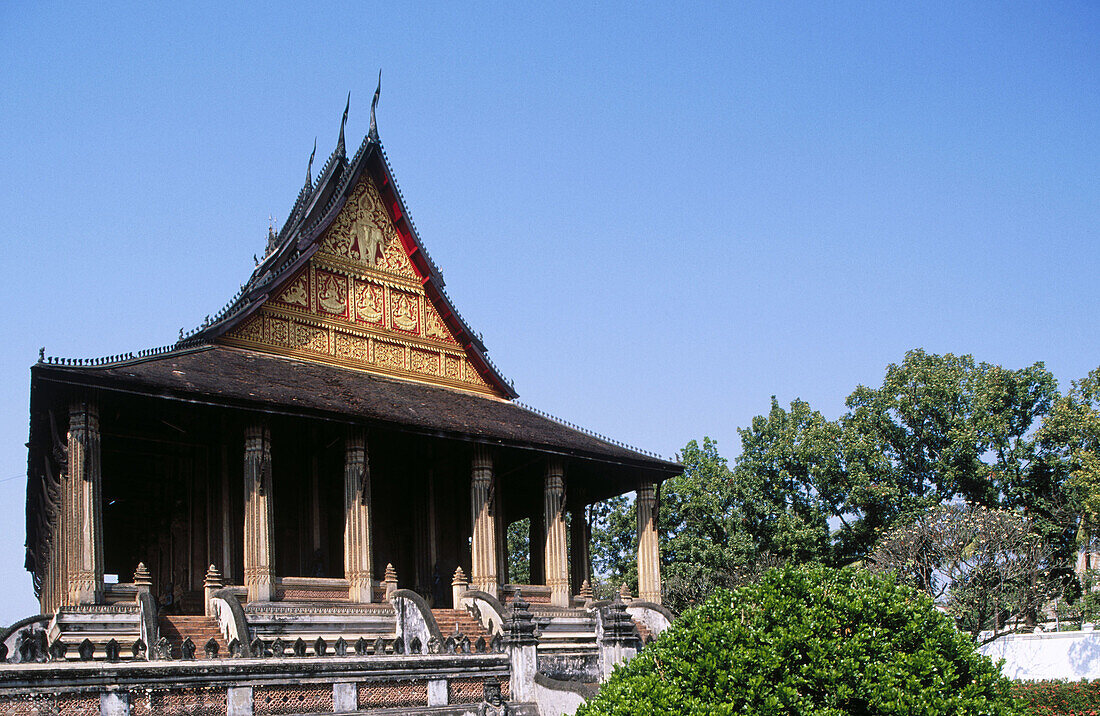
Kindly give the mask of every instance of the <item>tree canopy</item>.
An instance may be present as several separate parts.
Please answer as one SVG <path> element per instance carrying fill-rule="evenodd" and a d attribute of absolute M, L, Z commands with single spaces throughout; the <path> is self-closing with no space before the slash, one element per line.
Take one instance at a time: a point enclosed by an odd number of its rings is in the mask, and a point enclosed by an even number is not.
<path fill-rule="evenodd" d="M 680 454 L 685 473 L 664 483 L 659 494 L 662 567 L 668 603 L 674 610 L 691 606 L 716 587 L 732 586 L 770 564 L 816 560 L 836 566 L 864 560 L 891 531 L 912 524 L 940 505 L 961 504 L 1019 512 L 1050 553 L 1035 579 L 1051 583 L 1067 580 L 1077 548 L 1100 537 L 1100 367 L 1061 394 L 1053 376 L 1041 362 L 1017 370 L 982 362 L 967 355 L 931 354 L 919 349 L 908 352 L 900 363 L 888 365 L 879 387 L 858 386 L 846 400 L 847 411 L 832 421 L 797 398 L 784 408 L 773 397 L 769 410 L 738 431 L 742 450 L 731 466 L 710 437 L 689 441 Z M 633 506 L 628 497 L 591 508 L 593 569 L 609 583 L 635 585 Z"/>

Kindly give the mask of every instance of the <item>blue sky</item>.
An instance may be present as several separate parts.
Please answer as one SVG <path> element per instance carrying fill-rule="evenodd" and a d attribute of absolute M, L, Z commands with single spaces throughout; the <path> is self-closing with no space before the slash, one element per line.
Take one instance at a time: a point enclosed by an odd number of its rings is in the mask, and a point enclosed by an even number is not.
<path fill-rule="evenodd" d="M 5 3 L 0 8 L 0 224 L 4 340 L 0 345 L 0 574 L 0 622 L 8 623 L 37 609 L 22 562 L 29 368 L 42 345 L 54 356 L 98 356 L 169 343 L 231 298 L 264 248 L 269 215 L 284 218 L 305 179 L 306 162 L 316 136 L 319 168 L 336 141 L 345 96 L 352 91 L 347 141 L 356 147 L 366 132 L 378 68 L 384 72 L 378 118 L 382 140 L 422 238 L 447 281 L 449 293 L 525 402 L 613 437 L 671 456 L 690 439 L 711 435 L 731 459 L 738 451 L 737 429 L 765 410 L 773 393 L 783 404 L 799 396 L 834 418 L 856 384 L 879 384 L 886 366 L 912 348 L 961 353 L 1015 368 L 1043 360 L 1065 386 L 1100 364 L 1096 309 L 1100 302 L 1100 7 L 1094 3 L 652 3 L 553 4 L 527 9 L 505 4 L 167 4 Z"/>

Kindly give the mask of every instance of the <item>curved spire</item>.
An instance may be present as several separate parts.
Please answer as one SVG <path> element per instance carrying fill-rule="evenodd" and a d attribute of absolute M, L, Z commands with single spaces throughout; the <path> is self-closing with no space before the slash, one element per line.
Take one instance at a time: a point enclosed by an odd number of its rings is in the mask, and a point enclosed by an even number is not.
<path fill-rule="evenodd" d="M 349 90 L 346 106 L 342 118 L 338 143 L 336 150 L 336 153 L 342 157 L 345 153 L 345 127 L 350 106 L 350 96 L 351 92 Z"/>
<path fill-rule="evenodd" d="M 370 111 L 370 122 L 368 138 L 375 142 L 379 142 L 379 138 L 376 120 L 376 108 L 380 97 L 381 81 L 381 69 L 379 69 L 378 84 L 375 92 L 373 98 Z"/>
<path fill-rule="evenodd" d="M 307 167 L 306 188 L 312 188 L 312 165 L 315 157 L 317 145 L 317 140 L 315 136 L 315 140 L 312 153 L 310 155 Z"/>

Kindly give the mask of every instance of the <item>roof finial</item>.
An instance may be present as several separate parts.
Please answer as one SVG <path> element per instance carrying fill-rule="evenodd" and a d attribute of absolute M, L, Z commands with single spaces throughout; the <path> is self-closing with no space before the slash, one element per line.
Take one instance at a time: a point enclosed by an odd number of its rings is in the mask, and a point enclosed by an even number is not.
<path fill-rule="evenodd" d="M 370 124 L 368 136 L 373 142 L 378 142 L 379 138 L 375 114 L 380 95 L 381 83 L 381 68 L 379 71 L 378 84 L 372 100 L 370 115 Z"/>
<path fill-rule="evenodd" d="M 306 187 L 312 187 L 312 164 L 315 157 L 317 145 L 317 140 L 315 136 L 315 140 L 313 150 L 310 155 L 307 167 L 307 174 Z"/>
<path fill-rule="evenodd" d="M 350 106 L 350 92 L 349 90 L 346 106 L 342 118 L 338 143 L 336 150 L 336 153 L 342 156 L 345 154 L 345 127 Z"/>

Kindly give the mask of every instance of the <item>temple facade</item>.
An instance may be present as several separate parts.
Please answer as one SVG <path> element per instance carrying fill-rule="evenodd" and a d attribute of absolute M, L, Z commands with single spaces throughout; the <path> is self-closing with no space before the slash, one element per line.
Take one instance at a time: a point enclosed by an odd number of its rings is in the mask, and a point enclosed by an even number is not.
<path fill-rule="evenodd" d="M 670 620 L 662 606 L 656 522 L 659 486 L 682 466 L 578 429 L 516 402 L 517 392 L 490 360 L 482 341 L 460 316 L 411 221 L 379 139 L 372 106 L 371 131 L 351 158 L 345 151 L 343 122 L 337 146 L 315 180 L 311 169 L 284 226 L 270 232 L 263 258 L 236 297 L 189 335 L 164 348 L 91 360 L 41 357 L 31 370 L 26 560 L 42 610 L 2 635 L 8 665 L 0 666 L 0 704 L 23 704 L 30 713 L 59 713 L 68 702 L 97 703 L 103 713 L 194 713 L 198 698 L 205 714 L 318 713 L 396 708 L 402 712 L 465 713 L 472 708 L 563 713 Z M 636 492 L 639 595 L 608 603 L 591 595 L 586 506 L 629 491 Z M 520 519 L 530 521 L 530 584 L 511 583 L 506 528 Z M 128 684 L 156 684 L 156 699 Z"/>

